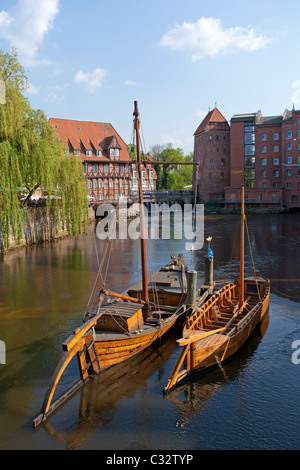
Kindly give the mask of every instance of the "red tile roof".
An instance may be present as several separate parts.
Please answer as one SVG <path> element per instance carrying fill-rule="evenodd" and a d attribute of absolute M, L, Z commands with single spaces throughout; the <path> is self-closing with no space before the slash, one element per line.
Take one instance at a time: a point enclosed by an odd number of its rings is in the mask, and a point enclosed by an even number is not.
<path fill-rule="evenodd" d="M 208 113 L 199 126 L 194 134 L 195 135 L 205 130 L 208 124 L 212 122 L 223 122 L 227 123 L 227 121 L 217 108 L 214 108 L 213 110 Z"/>
<path fill-rule="evenodd" d="M 119 148 L 119 159 L 126 161 L 131 160 L 130 156 L 127 149 L 127 145 L 111 124 L 98 122 L 72 120 L 55 118 L 50 118 L 50 121 L 55 128 L 66 149 L 74 150 L 76 149 L 81 151 L 80 157 L 82 161 L 92 161 L 96 159 L 98 162 L 113 161 L 106 152 L 106 150 L 115 140 L 116 144 L 116 148 Z M 85 151 L 87 150 L 92 150 L 92 156 L 90 157 L 86 156 Z M 96 156 L 96 150 L 100 150 L 103 152 L 101 157 Z"/>

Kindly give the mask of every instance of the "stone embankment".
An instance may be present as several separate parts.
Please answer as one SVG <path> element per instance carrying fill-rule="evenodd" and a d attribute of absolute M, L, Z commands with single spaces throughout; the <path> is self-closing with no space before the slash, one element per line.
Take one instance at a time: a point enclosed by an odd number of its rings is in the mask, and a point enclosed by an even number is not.
<path fill-rule="evenodd" d="M 47 216 L 46 208 L 42 207 L 28 207 L 23 214 L 24 220 L 23 227 L 23 231 L 20 242 L 15 239 L 12 228 L 10 229 L 9 242 L 9 246 L 8 250 L 5 250 L 3 232 L 0 224 L 0 252 L 5 253 L 16 249 L 22 247 L 54 240 L 64 237 L 69 235 L 65 227 L 60 224 L 60 228 L 56 229 L 55 222 L 51 213 Z M 94 222 L 95 218 L 94 212 L 92 208 L 89 208 L 89 223 Z"/>

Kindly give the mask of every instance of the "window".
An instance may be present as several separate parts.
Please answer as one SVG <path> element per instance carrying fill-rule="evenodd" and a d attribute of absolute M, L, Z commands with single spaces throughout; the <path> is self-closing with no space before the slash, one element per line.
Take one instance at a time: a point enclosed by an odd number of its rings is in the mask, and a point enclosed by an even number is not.
<path fill-rule="evenodd" d="M 279 133 L 273 133 L 273 140 L 279 140 Z"/>
<path fill-rule="evenodd" d="M 292 130 L 288 130 L 287 133 L 287 138 L 292 138 Z"/>
<path fill-rule="evenodd" d="M 287 158 L 287 164 L 292 164 L 292 157 L 290 156 L 288 157 Z"/>
<path fill-rule="evenodd" d="M 221 171 L 220 176 L 221 180 L 224 180 L 224 173 L 222 172 Z"/>
<path fill-rule="evenodd" d="M 226 164 L 226 163 L 225 159 L 221 159 L 221 166 L 225 166 Z"/>
<path fill-rule="evenodd" d="M 292 183 L 291 182 L 287 182 L 287 189 L 292 189 Z"/>
<path fill-rule="evenodd" d="M 267 174 L 266 170 L 262 170 L 261 173 L 261 177 L 263 177 L 263 178 L 267 176 Z"/>
<path fill-rule="evenodd" d="M 108 173 L 109 169 L 109 165 L 107 164 L 105 164 L 104 167 L 104 173 Z"/>
<path fill-rule="evenodd" d="M 260 200 L 261 202 L 262 198 L 262 193 L 259 193 L 257 196 L 259 201 Z"/>
<path fill-rule="evenodd" d="M 292 195 L 291 198 L 291 202 L 296 203 L 297 201 L 297 195 Z"/>
<path fill-rule="evenodd" d="M 271 194 L 271 200 L 272 202 L 276 202 L 277 200 L 277 195 L 278 194 L 275 193 Z"/>
<path fill-rule="evenodd" d="M 101 180 L 98 181 L 98 186 L 99 188 L 103 188 L 103 181 Z"/>
<path fill-rule="evenodd" d="M 300 143 L 298 143 L 298 150 L 300 150 Z"/>
<path fill-rule="evenodd" d="M 92 188 L 92 183 L 93 182 L 89 181 L 87 182 L 88 188 Z"/>
<path fill-rule="evenodd" d="M 287 150 L 290 151 L 292 150 L 292 145 L 293 144 L 289 143 L 287 145 Z"/>
<path fill-rule="evenodd" d="M 262 154 L 263 153 L 267 153 L 267 146 L 262 146 L 261 149 Z"/>
<path fill-rule="evenodd" d="M 93 164 L 92 167 L 92 171 L 93 173 L 97 173 L 98 171 L 98 164 Z"/>
<path fill-rule="evenodd" d="M 124 165 L 120 165 L 120 173 L 123 174 L 125 169 Z"/>
<path fill-rule="evenodd" d="M 98 200 L 103 200 L 103 195 L 104 194 L 100 193 L 98 195 Z"/>
<path fill-rule="evenodd" d="M 255 155 L 255 145 L 245 145 L 245 155 Z"/>
<path fill-rule="evenodd" d="M 141 173 L 142 178 L 145 178 L 145 171 L 144 169 Z"/>
<path fill-rule="evenodd" d="M 213 179 L 213 173 L 211 172 L 209 172 L 209 178 L 210 180 Z"/>
<path fill-rule="evenodd" d="M 96 180 L 95 182 L 94 180 L 93 184 L 93 188 L 97 188 L 98 185 Z"/>
<path fill-rule="evenodd" d="M 92 150 L 86 150 L 86 156 L 92 156 Z"/>
<path fill-rule="evenodd" d="M 267 184 L 266 183 L 262 183 L 262 188 L 266 188 L 267 186 Z"/>
<path fill-rule="evenodd" d="M 96 153 L 97 156 L 100 157 L 102 156 L 102 151 L 101 150 L 97 150 Z"/>
<path fill-rule="evenodd" d="M 300 130 L 298 130 L 298 139 L 300 136 Z"/>
<path fill-rule="evenodd" d="M 279 159 L 277 158 L 273 158 L 273 165 L 277 166 L 278 164 L 279 166 Z"/>
<path fill-rule="evenodd" d="M 230 194 L 230 201 L 233 202 L 235 201 L 235 194 Z"/>
<path fill-rule="evenodd" d="M 273 151 L 274 153 L 278 153 L 279 151 L 279 146 L 275 145 L 274 147 L 273 145 Z"/>
<path fill-rule="evenodd" d="M 122 188 L 123 186 L 123 181 L 119 181 L 119 187 Z"/>
<path fill-rule="evenodd" d="M 261 141 L 267 141 L 267 136 L 265 133 L 261 135 Z"/>
<path fill-rule="evenodd" d="M 278 182 L 274 182 L 276 183 L 273 183 L 273 188 L 278 188 L 279 187 L 279 183 Z"/>
<path fill-rule="evenodd" d="M 255 143 L 255 134 L 249 133 L 245 133 L 244 137 L 245 139 L 245 144 L 251 144 Z M 263 139 L 261 140 L 265 140 L 267 139 Z"/>
<path fill-rule="evenodd" d="M 297 187 L 299 191 L 300 189 L 300 182 L 298 182 Z"/>
<path fill-rule="evenodd" d="M 80 156 L 80 152 L 81 154 L 80 150 L 81 149 L 74 149 L 74 156 Z"/>
<path fill-rule="evenodd" d="M 265 158 L 261 160 L 261 164 L 262 166 L 266 166 L 267 164 L 267 159 Z"/>
<path fill-rule="evenodd" d="M 137 176 L 137 170 L 133 170 L 132 175 L 133 173 L 133 178 L 136 178 Z"/>
<path fill-rule="evenodd" d="M 297 161 L 299 165 L 300 163 L 300 156 L 298 156 Z"/>
<path fill-rule="evenodd" d="M 210 158 L 210 165 L 213 166 L 214 164 L 214 158 Z"/>
<path fill-rule="evenodd" d="M 110 180 L 109 183 L 109 188 L 113 188 L 114 186 L 113 181 Z"/>
<path fill-rule="evenodd" d="M 110 152 L 109 153 L 111 157 L 114 156 L 118 157 L 119 155 L 119 149 L 110 149 Z"/>
<path fill-rule="evenodd" d="M 114 197 L 116 200 L 119 198 L 119 194 L 117 193 L 116 194 L 115 192 Z"/>
<path fill-rule="evenodd" d="M 255 157 L 246 157 L 245 160 L 245 167 L 248 168 L 255 168 Z"/>
<path fill-rule="evenodd" d="M 289 177 L 293 175 L 291 175 L 291 171 L 289 168 L 287 171 L 287 176 Z"/>
<path fill-rule="evenodd" d="M 274 171 L 273 172 L 273 176 L 275 177 L 279 177 L 279 172 L 280 171 L 276 170 Z"/>

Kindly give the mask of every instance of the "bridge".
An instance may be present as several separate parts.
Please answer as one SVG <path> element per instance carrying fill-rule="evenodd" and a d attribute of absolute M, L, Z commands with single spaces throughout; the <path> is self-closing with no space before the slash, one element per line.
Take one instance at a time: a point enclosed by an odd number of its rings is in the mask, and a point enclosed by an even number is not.
<path fill-rule="evenodd" d="M 183 206 L 183 204 L 193 204 L 194 200 L 193 191 L 187 190 L 167 190 L 165 191 L 143 191 L 143 202 L 147 209 L 150 209 L 151 204 L 155 203 L 159 205 L 164 203 L 170 206 L 175 203 Z M 108 199 L 101 202 L 89 204 L 95 212 L 95 216 L 97 219 L 97 208 L 103 204 L 110 204 L 114 207 L 118 205 L 119 201 Z M 127 200 L 127 207 L 131 206 L 131 204 L 138 202 L 138 195 L 139 194 L 135 193 L 130 195 Z"/>
<path fill-rule="evenodd" d="M 176 202 L 178 203 L 193 204 L 194 200 L 193 195 L 193 191 L 189 190 L 167 190 L 163 191 L 143 191 L 143 199 L 144 203 L 172 203 Z"/>

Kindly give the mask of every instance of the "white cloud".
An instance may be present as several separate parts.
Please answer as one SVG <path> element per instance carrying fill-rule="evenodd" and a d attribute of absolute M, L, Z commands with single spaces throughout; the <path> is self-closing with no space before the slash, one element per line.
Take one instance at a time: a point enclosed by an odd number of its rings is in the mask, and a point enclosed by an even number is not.
<path fill-rule="evenodd" d="M 36 95 L 38 94 L 40 90 L 40 86 L 33 85 L 32 83 L 29 83 L 29 85 L 26 91 L 27 91 L 27 94 L 32 95 Z"/>
<path fill-rule="evenodd" d="M 292 89 L 296 90 L 292 93 L 292 103 L 295 105 L 299 105 L 300 103 L 300 80 L 296 80 L 292 82 Z"/>
<path fill-rule="evenodd" d="M 184 128 L 180 128 L 180 129 L 175 130 L 168 134 L 161 135 L 161 139 L 164 144 L 168 143 L 172 144 L 174 148 L 182 148 L 189 149 L 191 150 L 186 150 L 184 151 L 188 152 L 192 151 L 193 147 L 193 137 L 188 130 Z"/>
<path fill-rule="evenodd" d="M 262 35 L 257 35 L 252 27 L 243 28 L 239 26 L 233 27 L 227 29 L 222 26 L 220 19 L 202 17 L 197 22 L 193 23 L 185 22 L 181 25 L 177 25 L 163 36 L 158 45 L 169 47 L 170 49 L 183 52 L 190 56 L 192 61 L 196 61 L 208 56 L 213 57 L 221 53 L 227 53 L 237 49 L 251 51 L 262 49 L 272 40 Z"/>
<path fill-rule="evenodd" d="M 130 80 L 125 80 L 125 85 L 128 86 L 134 86 L 138 85 L 138 83 L 134 81 Z"/>
<path fill-rule="evenodd" d="M 92 93 L 96 92 L 97 89 L 102 87 L 103 85 L 104 80 L 107 74 L 107 70 L 100 68 L 96 68 L 94 72 L 89 72 L 85 73 L 81 71 L 81 70 L 76 73 L 74 79 L 76 83 L 82 84 L 86 84 L 89 92 Z"/>
<path fill-rule="evenodd" d="M 59 11 L 59 0 L 20 0 L 8 11 L 4 11 L 0 12 L 0 37 L 8 41 L 17 49 L 18 53 L 25 65 L 31 65 L 35 63 L 38 49 L 47 33 L 53 26 L 54 20 Z"/>

